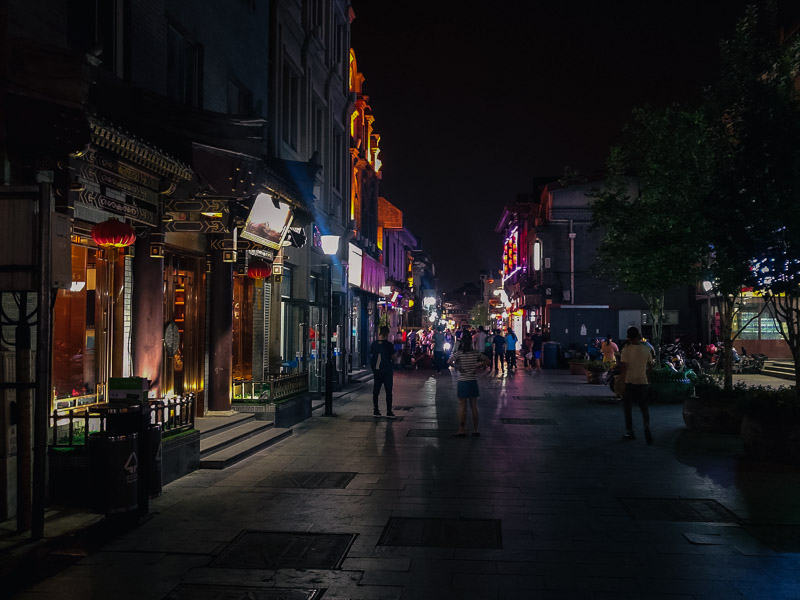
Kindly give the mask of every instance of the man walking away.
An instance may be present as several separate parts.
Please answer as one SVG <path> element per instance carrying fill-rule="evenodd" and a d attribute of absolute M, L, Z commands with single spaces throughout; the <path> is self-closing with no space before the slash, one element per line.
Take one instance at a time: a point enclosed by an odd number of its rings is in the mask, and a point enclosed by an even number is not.
<path fill-rule="evenodd" d="M 626 432 L 623 436 L 622 440 L 635 440 L 632 421 L 632 403 L 638 403 L 642 414 L 645 439 L 648 446 L 652 444 L 653 438 L 649 426 L 648 393 L 647 395 L 648 377 L 652 367 L 652 358 L 649 347 L 642 343 L 641 335 L 637 327 L 629 327 L 627 331 L 628 342 L 624 347 L 621 354 L 621 368 L 619 377 L 625 382 L 625 388 L 623 394 L 623 402 Z"/>
<path fill-rule="evenodd" d="M 374 375 L 373 396 L 373 418 L 382 417 L 377 404 L 381 386 L 385 387 L 386 399 L 386 417 L 391 418 L 396 417 L 392 411 L 393 366 L 393 355 L 394 349 L 391 343 L 387 341 L 390 329 L 383 325 L 379 331 L 378 339 L 372 343 L 370 350 L 371 367 Z"/>
<path fill-rule="evenodd" d="M 480 352 L 485 354 L 486 347 L 486 343 L 487 335 L 485 331 L 484 326 L 480 325 L 476 333 L 472 337 L 472 346 L 473 350 Z"/>
<path fill-rule="evenodd" d="M 433 345 L 433 367 L 436 371 L 437 375 L 441 374 L 445 361 L 444 348 L 444 344 L 446 340 L 444 334 L 444 328 L 440 324 L 436 329 L 436 333 L 434 333 L 431 342 Z"/>
<path fill-rule="evenodd" d="M 505 371 L 505 340 L 499 329 L 497 329 L 493 338 L 494 350 L 494 371 Z M 497 367 L 499 362 L 500 368 Z"/>
<path fill-rule="evenodd" d="M 516 346 L 518 339 L 512 328 L 508 328 L 506 338 L 505 336 L 506 350 L 506 362 L 509 371 L 516 370 Z"/>

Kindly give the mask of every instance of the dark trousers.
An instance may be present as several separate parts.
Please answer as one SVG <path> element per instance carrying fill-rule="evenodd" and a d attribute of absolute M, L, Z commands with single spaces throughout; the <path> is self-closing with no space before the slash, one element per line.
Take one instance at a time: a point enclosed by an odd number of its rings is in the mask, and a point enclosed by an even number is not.
<path fill-rule="evenodd" d="M 516 350 L 506 350 L 506 361 L 509 369 L 513 368 L 516 369 Z"/>
<path fill-rule="evenodd" d="M 623 395 L 623 402 L 626 432 L 633 432 L 632 413 L 632 403 L 638 403 L 642 414 L 644 428 L 649 428 L 649 414 L 647 384 L 634 384 L 626 383 Z"/>
<path fill-rule="evenodd" d="M 446 357 L 444 351 L 434 351 L 434 357 L 433 364 L 434 362 L 434 367 L 437 371 L 441 371 L 446 365 Z"/>
<path fill-rule="evenodd" d="M 496 350 L 494 354 L 494 370 L 505 370 L 505 356 L 502 350 Z M 498 368 L 498 364 L 501 366 Z"/>
<path fill-rule="evenodd" d="M 385 389 L 386 395 L 386 407 L 387 413 L 392 411 L 393 372 L 373 371 L 374 375 L 373 398 L 374 411 L 378 411 L 378 399 L 381 387 L 382 385 Z"/>

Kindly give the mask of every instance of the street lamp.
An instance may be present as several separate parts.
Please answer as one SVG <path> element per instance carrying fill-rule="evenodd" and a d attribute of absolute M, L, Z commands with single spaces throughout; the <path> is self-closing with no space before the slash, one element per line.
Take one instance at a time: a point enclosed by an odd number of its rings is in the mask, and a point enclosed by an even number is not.
<path fill-rule="evenodd" d="M 324 416 L 333 416 L 333 381 L 334 367 L 332 343 L 333 336 L 332 333 L 333 290 L 332 281 L 332 274 L 333 258 L 338 252 L 340 235 L 321 235 L 321 241 L 322 251 L 331 258 L 328 267 L 328 299 L 327 322 L 326 361 L 325 392 L 325 405 Z"/>
<path fill-rule="evenodd" d="M 708 326 L 707 330 L 708 336 L 708 344 L 713 344 L 713 329 L 711 309 L 711 297 L 713 286 L 711 282 L 706 280 L 701 283 L 702 287 L 706 294 L 707 306 L 707 318 Z"/>

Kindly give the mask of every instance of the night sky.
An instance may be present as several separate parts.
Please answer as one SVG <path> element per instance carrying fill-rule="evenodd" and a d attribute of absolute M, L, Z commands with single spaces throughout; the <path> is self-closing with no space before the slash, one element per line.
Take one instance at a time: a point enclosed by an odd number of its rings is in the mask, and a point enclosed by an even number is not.
<path fill-rule="evenodd" d="M 602 169 L 607 155 L 634 107 L 695 100 L 717 71 L 719 38 L 729 37 L 747 2 L 736 0 L 674 0 L 668 3 L 596 1 L 400 2 L 389 0 L 353 0 L 352 43 L 381 138 L 383 173 L 380 193 L 405 212 L 405 224 L 419 237 L 434 261 L 442 290 L 449 291 L 467 281 L 476 281 L 479 270 L 500 268 L 501 239 L 493 232 L 505 204 L 513 201 L 518 193 L 531 193 L 533 177 L 560 176 L 567 165 L 589 175 Z"/>

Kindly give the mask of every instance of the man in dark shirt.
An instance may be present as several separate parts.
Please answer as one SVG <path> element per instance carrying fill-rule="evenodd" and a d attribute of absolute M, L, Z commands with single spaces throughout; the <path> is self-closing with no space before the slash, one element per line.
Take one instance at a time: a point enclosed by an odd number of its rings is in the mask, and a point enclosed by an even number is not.
<path fill-rule="evenodd" d="M 390 332 L 388 327 L 384 326 L 379 329 L 378 339 L 372 343 L 370 350 L 370 361 L 374 376 L 373 397 L 373 416 L 378 419 L 381 415 L 378 405 L 378 399 L 381 386 L 385 387 L 386 397 L 386 417 L 391 418 L 396 417 L 392 411 L 393 365 L 394 346 L 386 340 Z"/>
<path fill-rule="evenodd" d="M 506 344 L 505 339 L 501 334 L 500 330 L 496 328 L 493 340 L 494 348 L 494 370 L 500 372 L 500 371 L 505 372 L 505 350 Z"/>

